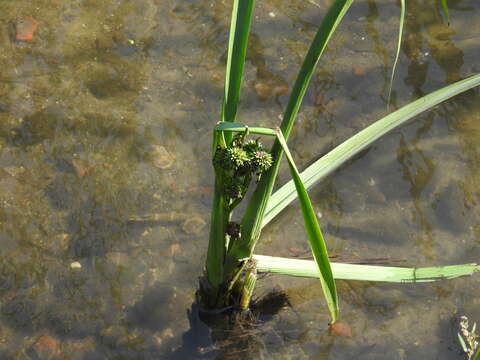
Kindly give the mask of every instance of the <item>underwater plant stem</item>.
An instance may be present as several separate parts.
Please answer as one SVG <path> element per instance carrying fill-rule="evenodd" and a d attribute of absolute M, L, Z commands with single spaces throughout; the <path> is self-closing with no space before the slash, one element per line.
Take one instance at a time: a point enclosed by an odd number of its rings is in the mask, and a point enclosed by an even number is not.
<path fill-rule="evenodd" d="M 249 268 L 246 273 L 240 301 L 239 307 L 241 311 L 245 311 L 249 309 L 250 304 L 253 293 L 255 288 L 257 277 L 257 273 L 255 263 L 254 261 L 249 261 Z"/>
<path fill-rule="evenodd" d="M 224 263 L 227 244 L 226 241 L 226 230 L 230 215 L 227 210 L 228 206 L 226 197 L 223 193 L 223 177 L 220 171 L 216 173 L 214 195 L 212 207 L 210 233 L 206 264 L 206 275 L 208 282 L 208 294 L 203 294 L 209 299 L 208 304 L 217 303 L 219 289 L 224 280 Z"/>

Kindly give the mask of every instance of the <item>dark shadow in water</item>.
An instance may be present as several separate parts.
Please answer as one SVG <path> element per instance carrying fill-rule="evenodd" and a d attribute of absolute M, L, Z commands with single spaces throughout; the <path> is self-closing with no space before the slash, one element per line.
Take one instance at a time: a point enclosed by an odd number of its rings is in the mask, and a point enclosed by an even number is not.
<path fill-rule="evenodd" d="M 462 349 L 458 340 L 459 323 L 460 317 L 463 314 L 459 311 L 448 319 L 443 319 L 439 321 L 439 325 L 436 331 L 438 340 L 440 339 L 439 343 L 435 346 L 436 359 L 443 360 L 456 360 L 454 359 L 462 360 L 466 358 L 466 356 Z"/>
<path fill-rule="evenodd" d="M 285 292 L 274 291 L 252 303 L 252 310 L 246 313 L 239 313 L 228 310 L 224 312 L 211 312 L 203 310 L 198 303 L 194 302 L 188 312 L 188 316 L 191 328 L 182 335 L 182 345 L 172 353 L 165 354 L 165 358 L 171 360 L 193 358 L 204 358 L 220 360 L 247 360 L 260 358 L 262 350 L 274 345 L 267 334 L 272 334 L 273 329 L 265 325 L 270 319 L 290 304 Z M 276 340 L 279 347 L 284 346 L 283 340 L 277 336 Z"/>

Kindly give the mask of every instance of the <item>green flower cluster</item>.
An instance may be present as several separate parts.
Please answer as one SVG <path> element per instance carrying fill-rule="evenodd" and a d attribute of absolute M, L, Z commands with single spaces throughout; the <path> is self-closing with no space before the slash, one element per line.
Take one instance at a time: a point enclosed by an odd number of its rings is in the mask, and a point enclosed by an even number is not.
<path fill-rule="evenodd" d="M 243 197 L 249 185 L 251 180 L 255 174 L 258 178 L 271 167 L 273 160 L 271 154 L 266 151 L 258 140 L 251 140 L 244 142 L 243 136 L 235 136 L 232 142 L 232 146 L 228 148 L 224 148 L 218 147 L 215 153 L 213 160 L 214 167 L 219 170 L 223 170 L 225 175 L 224 186 L 224 191 L 225 195 L 234 201 Z"/>

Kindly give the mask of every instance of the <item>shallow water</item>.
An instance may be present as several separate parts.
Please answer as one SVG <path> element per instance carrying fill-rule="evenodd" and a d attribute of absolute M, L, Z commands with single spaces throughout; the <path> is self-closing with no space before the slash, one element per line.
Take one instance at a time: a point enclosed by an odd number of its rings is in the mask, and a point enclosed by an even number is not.
<path fill-rule="evenodd" d="M 462 313 L 480 321 L 477 276 L 427 285 L 393 285 L 338 281 L 342 317 L 353 329 L 353 339 L 334 338 L 328 334 L 328 316 L 317 281 L 270 276 L 258 282 L 258 296 L 279 287 L 288 293 L 292 306 L 246 332 L 256 340 L 239 333 L 213 346 L 204 325 L 187 317 L 206 253 L 212 181 L 210 158 L 211 129 L 219 116 L 231 1 L 86 0 L 2 1 L 0 16 L 0 310 L 0 359 L 164 359 L 187 358 L 346 359 L 464 359 L 455 340 L 454 318 Z M 479 95 L 476 89 L 447 102 L 380 140 L 311 191 L 315 207 L 319 214 L 331 254 L 344 261 L 389 258 L 389 262 L 421 266 L 478 262 L 480 251 L 478 213 L 480 156 L 476 146 L 479 135 Z M 384 114 L 397 32 L 399 9 L 395 1 L 356 1 L 330 44 L 309 89 L 289 144 L 302 167 Z M 272 1 L 257 2 L 238 121 L 250 124 L 275 126 L 286 104 L 285 86 L 291 83 L 328 4 L 322 1 Z M 447 28 L 435 1 L 409 1 L 404 40 L 393 88 L 393 108 L 454 81 L 480 71 L 479 58 L 480 5 L 475 0 L 459 0 L 451 4 L 451 25 Z M 257 253 L 289 256 L 307 253 L 308 248 L 298 207 L 293 204 L 266 229 Z M 31 15 L 39 24 L 32 42 L 12 42 L 12 23 Z M 161 221 L 143 220 L 146 214 L 162 214 Z M 196 223 L 186 223 L 185 214 L 197 217 Z M 281 182 L 289 177 L 284 170 Z"/>

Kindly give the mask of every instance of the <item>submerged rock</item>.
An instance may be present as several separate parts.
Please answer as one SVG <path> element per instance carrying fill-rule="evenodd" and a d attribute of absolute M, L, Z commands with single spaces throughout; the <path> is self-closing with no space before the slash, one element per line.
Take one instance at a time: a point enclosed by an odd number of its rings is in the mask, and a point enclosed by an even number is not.
<path fill-rule="evenodd" d="M 329 327 L 331 334 L 343 337 L 352 338 L 352 331 L 350 326 L 343 322 L 341 322 L 337 321 L 337 322 L 330 324 Z"/>

